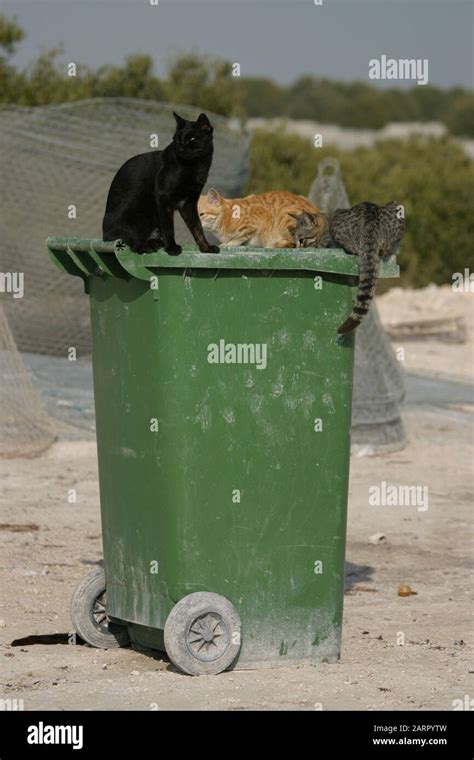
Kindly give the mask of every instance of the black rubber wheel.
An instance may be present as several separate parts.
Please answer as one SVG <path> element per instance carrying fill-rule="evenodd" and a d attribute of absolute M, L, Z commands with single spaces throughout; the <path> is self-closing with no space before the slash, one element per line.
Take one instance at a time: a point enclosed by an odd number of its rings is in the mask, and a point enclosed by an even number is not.
<path fill-rule="evenodd" d="M 164 640 L 166 651 L 172 663 L 184 673 L 191 675 L 218 674 L 230 667 L 238 655 L 241 645 L 241 623 L 239 615 L 231 603 L 226 598 L 214 593 L 206 592 L 195 592 L 181 599 L 173 608 L 166 621 L 164 631 Z"/>
<path fill-rule="evenodd" d="M 126 627 L 109 621 L 107 617 L 106 606 L 106 591 L 105 574 L 103 568 L 98 568 L 83 579 L 76 588 L 71 601 L 71 618 L 75 630 L 84 641 L 92 646 L 105 649 L 119 648 L 126 645 L 131 641 Z"/>

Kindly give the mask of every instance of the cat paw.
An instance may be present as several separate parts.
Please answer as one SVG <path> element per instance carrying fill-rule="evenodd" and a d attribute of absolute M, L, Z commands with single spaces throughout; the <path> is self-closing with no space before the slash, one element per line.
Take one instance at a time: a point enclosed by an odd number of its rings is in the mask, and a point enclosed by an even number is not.
<path fill-rule="evenodd" d="M 217 253 L 221 252 L 219 246 L 215 245 L 210 245 L 206 246 L 203 246 L 199 248 L 200 251 L 204 253 Z"/>
<path fill-rule="evenodd" d="M 126 245 L 126 243 L 122 240 L 118 240 L 115 245 L 116 250 L 121 250 L 125 249 Z"/>
<path fill-rule="evenodd" d="M 147 241 L 137 252 L 141 254 L 157 252 L 156 251 L 163 247 L 163 242 L 158 239 L 154 239 Z"/>
<path fill-rule="evenodd" d="M 181 254 L 182 250 L 181 246 L 177 244 L 173 244 L 165 248 L 166 252 L 170 255 L 177 255 Z"/>

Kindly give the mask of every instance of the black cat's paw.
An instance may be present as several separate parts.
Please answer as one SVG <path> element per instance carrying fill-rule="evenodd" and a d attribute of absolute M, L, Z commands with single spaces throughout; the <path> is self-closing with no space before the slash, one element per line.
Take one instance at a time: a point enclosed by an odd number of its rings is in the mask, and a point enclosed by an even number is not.
<path fill-rule="evenodd" d="M 177 244 L 173 244 L 165 248 L 166 252 L 170 255 L 177 255 L 181 254 L 182 250 L 181 246 Z"/>
<path fill-rule="evenodd" d="M 163 247 L 163 242 L 159 239 L 150 239 L 142 246 L 137 251 L 138 253 L 143 254 L 156 252 L 158 250 Z"/>
<path fill-rule="evenodd" d="M 210 244 L 206 246 L 200 246 L 199 250 L 204 253 L 220 253 L 220 250 L 219 246 L 215 245 L 210 245 Z"/>
<path fill-rule="evenodd" d="M 115 245 L 116 250 L 124 250 L 126 246 L 126 243 L 122 240 L 118 240 Z"/>

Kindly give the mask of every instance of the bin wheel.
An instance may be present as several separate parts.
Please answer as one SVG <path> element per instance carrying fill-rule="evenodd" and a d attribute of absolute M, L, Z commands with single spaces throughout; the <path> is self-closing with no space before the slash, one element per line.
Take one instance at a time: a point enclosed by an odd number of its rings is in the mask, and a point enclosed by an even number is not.
<path fill-rule="evenodd" d="M 131 641 L 126 627 L 112 622 L 108 620 L 106 610 L 106 591 L 105 574 L 103 568 L 98 568 L 84 578 L 78 585 L 73 595 L 71 603 L 71 617 L 74 628 L 84 641 L 94 647 L 109 649 L 125 646 Z"/>
<path fill-rule="evenodd" d="M 239 653 L 241 644 L 241 623 L 239 615 L 233 606 L 225 597 L 209 592 L 197 592 L 186 596 L 174 606 L 166 621 L 164 629 L 164 640 L 166 651 L 172 663 L 184 673 L 192 675 L 217 674 L 230 667 Z"/>

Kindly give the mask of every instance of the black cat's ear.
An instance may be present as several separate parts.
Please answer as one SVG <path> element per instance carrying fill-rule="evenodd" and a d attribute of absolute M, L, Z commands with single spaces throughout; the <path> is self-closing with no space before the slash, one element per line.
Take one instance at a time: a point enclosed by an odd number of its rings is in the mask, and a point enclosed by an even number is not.
<path fill-rule="evenodd" d="M 212 130 L 212 126 L 206 114 L 205 113 L 201 113 L 198 118 L 196 124 L 203 129 L 207 131 L 208 131 Z"/>
<path fill-rule="evenodd" d="M 186 120 L 184 119 L 175 112 L 173 110 L 173 115 L 175 119 L 177 127 L 178 130 L 183 128 L 186 124 Z"/>

